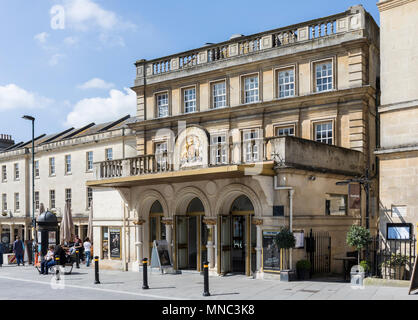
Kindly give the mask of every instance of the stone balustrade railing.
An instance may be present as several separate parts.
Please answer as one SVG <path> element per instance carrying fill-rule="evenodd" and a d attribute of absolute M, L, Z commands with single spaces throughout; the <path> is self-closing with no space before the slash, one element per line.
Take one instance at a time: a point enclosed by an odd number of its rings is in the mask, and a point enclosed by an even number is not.
<path fill-rule="evenodd" d="M 283 46 L 292 45 L 302 42 L 311 41 L 320 38 L 332 36 L 341 33 L 365 28 L 365 12 L 362 6 L 355 6 L 344 12 L 331 16 L 302 23 L 291 26 L 264 32 L 248 36 L 239 36 L 218 44 L 209 45 L 193 50 L 161 58 L 148 61 L 142 60 L 137 61 L 137 86 L 144 82 L 138 80 L 145 77 L 150 78 L 184 69 L 191 68 L 202 64 L 215 63 L 220 60 L 229 59 L 236 57 L 253 54 L 267 50 L 272 50 Z"/>

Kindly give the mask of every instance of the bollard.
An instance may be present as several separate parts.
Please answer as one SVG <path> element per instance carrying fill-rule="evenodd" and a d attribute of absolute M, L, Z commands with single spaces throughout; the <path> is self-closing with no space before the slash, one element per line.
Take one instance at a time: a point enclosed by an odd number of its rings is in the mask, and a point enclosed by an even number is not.
<path fill-rule="evenodd" d="M 79 255 L 79 250 L 76 250 L 76 268 L 79 269 L 80 268 L 79 263 L 80 262 Z"/>
<path fill-rule="evenodd" d="M 143 284 L 142 289 L 149 289 L 147 275 L 147 265 L 148 259 L 146 258 L 144 258 L 142 262 L 143 264 Z"/>
<path fill-rule="evenodd" d="M 56 279 L 56 280 L 60 280 L 59 268 L 60 264 L 60 259 L 59 257 L 55 257 L 55 269 L 56 275 L 55 273 Z"/>
<path fill-rule="evenodd" d="M 100 284 L 99 277 L 99 257 L 97 256 L 94 257 L 95 267 L 95 280 L 94 284 Z"/>
<path fill-rule="evenodd" d="M 205 263 L 204 261 L 204 289 L 203 296 L 210 296 L 209 289 L 209 268 L 207 260 Z"/>

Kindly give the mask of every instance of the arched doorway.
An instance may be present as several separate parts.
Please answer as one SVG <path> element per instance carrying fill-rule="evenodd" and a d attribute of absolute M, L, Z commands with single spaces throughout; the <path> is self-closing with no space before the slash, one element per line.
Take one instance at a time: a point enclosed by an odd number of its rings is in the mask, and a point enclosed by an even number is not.
<path fill-rule="evenodd" d="M 242 195 L 236 198 L 232 203 L 229 214 L 222 215 L 218 216 L 220 228 L 218 235 L 218 265 L 218 273 L 224 274 L 231 273 L 245 274 L 249 276 L 255 271 L 256 263 L 256 255 L 255 251 L 256 243 L 256 227 L 251 222 L 254 212 L 254 208 L 249 197 Z"/>
<path fill-rule="evenodd" d="M 149 253 L 153 252 L 152 251 L 153 243 L 154 240 L 166 240 L 166 231 L 165 226 L 162 222 L 162 217 L 164 216 L 162 204 L 157 200 L 155 200 L 150 209 L 149 216 Z"/>
<path fill-rule="evenodd" d="M 176 241 L 175 254 L 177 258 L 177 269 L 195 270 L 200 271 L 203 263 L 207 258 L 207 249 L 206 247 L 208 234 L 207 229 L 203 222 L 203 218 L 205 213 L 203 204 L 200 199 L 196 197 L 190 201 L 187 207 L 185 215 L 176 215 L 175 224 L 175 235 Z"/>

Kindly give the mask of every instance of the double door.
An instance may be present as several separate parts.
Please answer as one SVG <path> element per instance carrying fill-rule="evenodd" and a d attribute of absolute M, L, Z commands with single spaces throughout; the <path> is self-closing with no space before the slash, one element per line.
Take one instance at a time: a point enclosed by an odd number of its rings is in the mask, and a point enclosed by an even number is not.
<path fill-rule="evenodd" d="M 222 274 L 233 273 L 251 275 L 251 272 L 255 271 L 255 243 L 256 239 L 255 234 L 255 226 L 251 222 L 252 215 L 233 214 L 231 215 L 224 215 L 219 217 L 218 225 L 221 225 L 220 230 L 218 230 L 218 254 L 218 273 Z"/>
<path fill-rule="evenodd" d="M 203 263 L 207 258 L 207 250 L 206 246 L 208 233 L 206 227 L 203 223 L 203 215 L 191 215 L 189 216 L 176 216 L 175 229 L 176 245 L 175 252 L 176 260 L 175 262 L 178 269 L 196 270 L 198 271 L 202 270 Z"/>

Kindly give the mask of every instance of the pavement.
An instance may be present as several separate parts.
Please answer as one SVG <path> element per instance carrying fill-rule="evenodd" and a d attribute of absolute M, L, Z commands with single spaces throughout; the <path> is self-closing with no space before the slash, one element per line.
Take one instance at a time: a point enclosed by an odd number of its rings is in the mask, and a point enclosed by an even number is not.
<path fill-rule="evenodd" d="M 11 265 L 4 265 L 0 269 L 0 300 L 45 300 L 69 300 L 73 299 L 94 300 L 219 300 L 405 300 L 418 300 L 418 294 L 408 296 L 408 288 L 404 287 L 369 286 L 354 289 L 350 284 L 342 282 L 337 279 L 319 279 L 307 281 L 283 282 L 276 280 L 263 280 L 250 278 L 243 275 L 209 276 L 210 292 L 210 297 L 203 297 L 203 276 L 196 272 L 184 272 L 180 274 L 161 274 L 155 271 L 148 273 L 148 282 L 150 289 L 142 290 L 142 272 L 128 272 L 109 270 L 100 270 L 100 284 L 95 284 L 94 268 L 81 265 L 79 270 L 74 267 L 72 274 L 68 275 L 61 275 L 61 280 L 56 281 L 54 275 L 40 275 L 36 269 L 30 265 L 21 266 Z"/>

